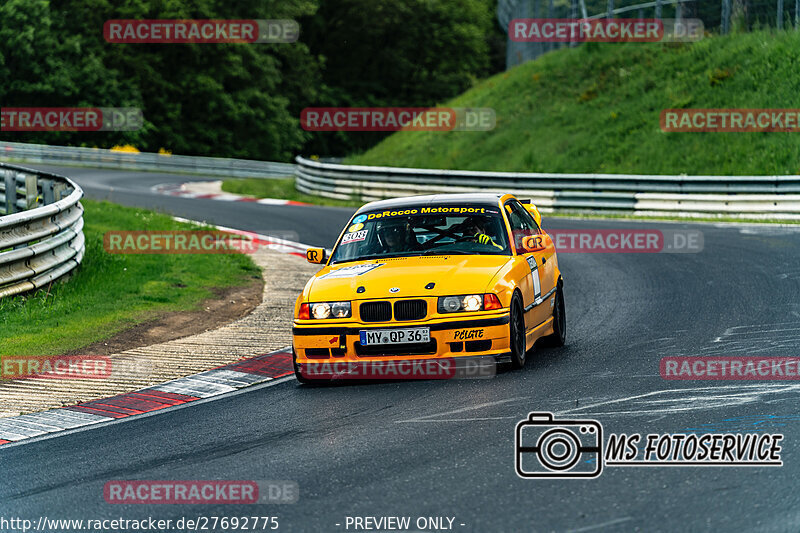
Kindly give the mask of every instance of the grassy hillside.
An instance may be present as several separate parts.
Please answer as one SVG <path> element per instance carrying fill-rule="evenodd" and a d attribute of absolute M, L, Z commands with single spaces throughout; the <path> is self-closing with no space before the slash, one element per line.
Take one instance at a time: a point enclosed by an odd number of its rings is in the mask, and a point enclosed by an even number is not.
<path fill-rule="evenodd" d="M 347 160 L 355 164 L 512 171 L 686 174 L 795 174 L 800 172 L 800 133 L 663 133 L 658 122 L 662 108 L 800 108 L 800 32 L 758 33 L 709 38 L 694 44 L 591 44 L 555 52 L 479 83 L 472 90 L 443 105 L 457 107 L 493 107 L 497 114 L 497 127 L 489 132 L 399 132 L 367 152 Z"/>

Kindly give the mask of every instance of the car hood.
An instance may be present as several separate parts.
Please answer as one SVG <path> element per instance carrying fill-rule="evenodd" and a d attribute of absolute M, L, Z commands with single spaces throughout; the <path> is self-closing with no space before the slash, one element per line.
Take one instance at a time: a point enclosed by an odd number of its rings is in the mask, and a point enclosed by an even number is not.
<path fill-rule="evenodd" d="M 396 258 L 345 263 L 325 268 L 315 275 L 309 288 L 308 300 L 314 302 L 384 298 L 397 298 L 459 294 L 484 293 L 493 276 L 512 258 L 504 255 L 451 255 Z M 365 287 L 364 293 L 356 293 L 359 286 Z M 430 283 L 434 283 L 433 289 L 424 289 Z"/>

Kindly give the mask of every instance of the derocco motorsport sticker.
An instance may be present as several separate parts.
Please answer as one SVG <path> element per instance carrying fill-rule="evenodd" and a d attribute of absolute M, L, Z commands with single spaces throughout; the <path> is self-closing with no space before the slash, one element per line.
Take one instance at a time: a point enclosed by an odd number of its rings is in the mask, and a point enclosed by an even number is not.
<path fill-rule="evenodd" d="M 363 275 L 368 272 L 383 265 L 383 263 L 375 263 L 373 264 L 367 264 L 350 266 L 346 266 L 330 272 L 320 277 L 319 279 L 341 278 L 345 278 Z"/>
<path fill-rule="evenodd" d="M 496 213 L 496 211 L 487 210 L 485 207 L 469 206 L 428 206 L 416 208 L 391 210 L 370 213 L 363 219 L 364 215 L 360 215 L 352 220 L 354 224 L 366 220 L 372 220 L 384 218 L 419 215 L 442 214 L 447 214 L 456 216 L 467 214 L 477 214 Z"/>

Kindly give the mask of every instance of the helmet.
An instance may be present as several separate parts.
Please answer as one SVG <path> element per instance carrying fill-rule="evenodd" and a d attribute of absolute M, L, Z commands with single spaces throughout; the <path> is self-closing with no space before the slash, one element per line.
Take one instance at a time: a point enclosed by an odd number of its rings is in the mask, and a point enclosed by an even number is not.
<path fill-rule="evenodd" d="M 382 220 L 378 222 L 377 231 L 381 241 L 384 246 L 389 245 L 393 247 L 399 246 L 404 246 L 408 241 L 408 237 L 411 230 L 408 220 L 404 218 L 391 218 L 386 220 Z"/>

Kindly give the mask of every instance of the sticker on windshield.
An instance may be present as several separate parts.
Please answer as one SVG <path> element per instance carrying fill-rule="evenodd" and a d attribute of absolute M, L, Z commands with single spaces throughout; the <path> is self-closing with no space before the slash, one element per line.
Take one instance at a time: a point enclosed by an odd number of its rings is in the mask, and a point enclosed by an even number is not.
<path fill-rule="evenodd" d="M 330 272 L 320 277 L 319 279 L 332 278 L 345 278 L 359 276 L 383 265 L 383 263 L 376 263 L 372 264 L 366 264 L 350 266 L 346 266 Z"/>
<path fill-rule="evenodd" d="M 364 228 L 364 224 L 359 222 L 360 223 L 355 223 L 348 228 L 348 232 L 355 232 L 360 230 Z"/>
<path fill-rule="evenodd" d="M 488 211 L 485 207 L 467 206 L 428 206 L 426 207 L 383 211 L 379 212 L 370 213 L 366 216 L 366 220 L 373 220 L 385 218 L 396 217 L 419 215 L 444 214 L 457 216 L 467 214 L 484 214 Z M 356 220 L 360 217 L 356 217 L 352 222 L 360 222 L 363 220 Z"/>
<path fill-rule="evenodd" d="M 352 221 L 353 224 L 361 223 L 367 220 L 367 217 L 364 215 L 357 215 Z"/>
<path fill-rule="evenodd" d="M 357 231 L 350 233 L 345 234 L 342 238 L 341 244 L 345 244 L 365 240 L 369 230 L 360 230 L 362 231 Z"/>

